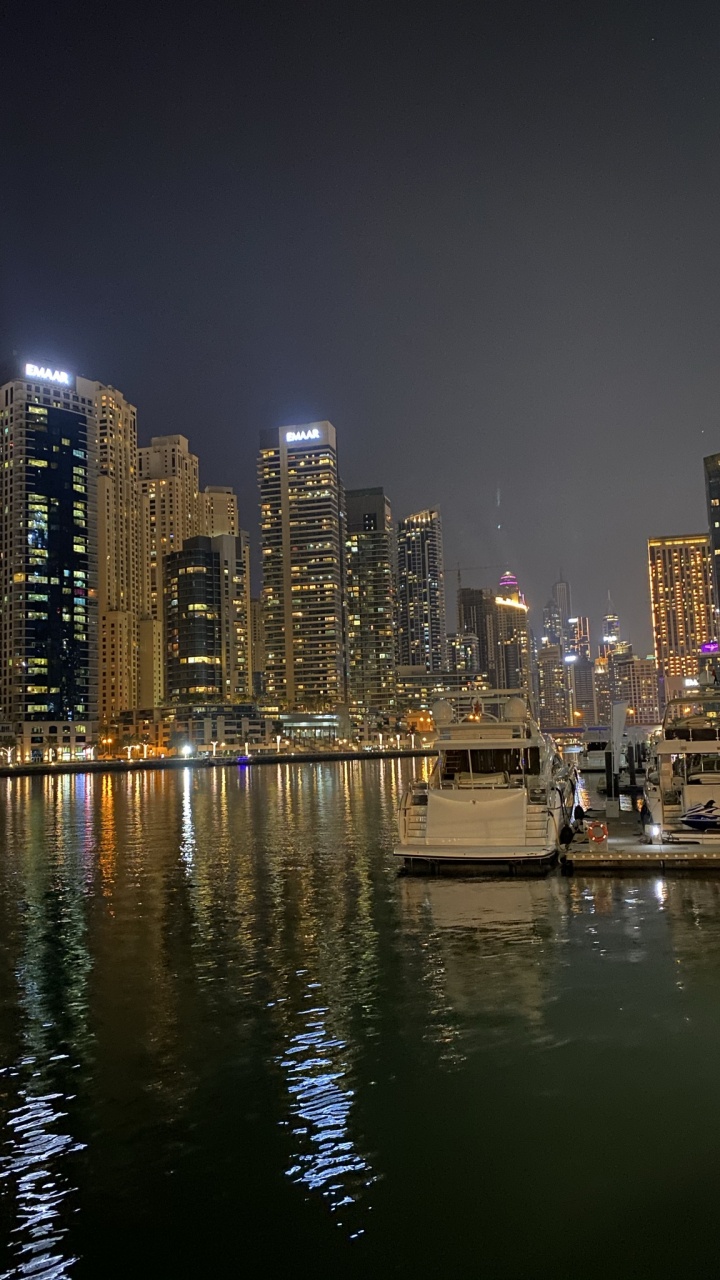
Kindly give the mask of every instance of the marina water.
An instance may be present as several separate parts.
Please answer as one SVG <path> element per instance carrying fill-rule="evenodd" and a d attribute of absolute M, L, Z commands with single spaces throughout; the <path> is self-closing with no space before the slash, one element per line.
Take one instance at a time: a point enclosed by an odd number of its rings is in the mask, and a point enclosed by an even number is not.
<path fill-rule="evenodd" d="M 425 762 L 372 761 L 2 780 L 0 797 L 0 1277 L 293 1275 L 554 1277 L 694 1275 L 714 1273 L 720 1127 L 720 882 L 696 878 L 439 880 L 400 877 L 391 855 L 399 795 Z"/>

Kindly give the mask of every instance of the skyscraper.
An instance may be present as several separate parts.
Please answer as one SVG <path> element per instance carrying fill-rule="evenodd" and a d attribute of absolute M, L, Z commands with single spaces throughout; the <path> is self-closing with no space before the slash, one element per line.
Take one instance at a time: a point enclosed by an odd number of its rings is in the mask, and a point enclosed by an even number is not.
<path fill-rule="evenodd" d="M 704 465 L 706 496 L 713 584 L 713 596 L 716 612 L 720 607 L 720 452 L 704 457 Z"/>
<path fill-rule="evenodd" d="M 116 389 L 97 382 L 91 383 L 81 380 L 94 396 L 98 434 L 98 575 L 99 651 L 99 718 L 104 723 L 121 712 L 138 707 L 139 685 L 139 622 L 143 599 L 142 568 L 140 560 L 140 536 L 136 410 Z"/>
<path fill-rule="evenodd" d="M 545 644 L 540 647 L 538 654 L 539 712 L 540 727 L 547 730 L 565 727 L 569 724 L 567 679 L 562 647 L 558 644 Z"/>
<path fill-rule="evenodd" d="M 166 690 L 168 699 L 175 703 L 242 700 L 249 698 L 251 677 L 250 664 L 248 599 L 246 576 L 247 556 L 242 539 L 227 534 L 215 537 L 199 536 L 186 539 L 181 550 L 169 553 L 163 560 L 164 572 L 165 631 L 167 646 Z"/>
<path fill-rule="evenodd" d="M 411 515 L 398 524 L 398 591 L 397 656 L 399 666 L 423 666 L 428 672 L 445 670 L 447 665 L 446 624 L 442 530 L 442 523 L 439 509 L 428 509 Z"/>
<path fill-rule="evenodd" d="M 565 630 L 560 609 L 555 599 L 551 597 L 543 610 L 543 635 L 548 645 L 563 649 L 566 641 Z"/>
<path fill-rule="evenodd" d="M 501 577 L 495 601 L 496 665 L 497 688 L 522 689 L 530 696 L 532 692 L 530 641 L 528 618 L 528 608 L 514 575 L 508 571 Z"/>
<path fill-rule="evenodd" d="M 351 707 L 379 711 L 390 710 L 395 704 L 395 643 L 394 626 L 396 602 L 395 581 L 395 539 L 390 503 L 382 488 L 346 490 L 345 496 L 347 520 L 346 545 L 346 654 L 349 702 Z"/>
<path fill-rule="evenodd" d="M 606 614 L 603 619 L 603 648 L 605 652 L 611 651 L 616 647 L 620 640 L 620 633 L 619 618 L 614 609 L 609 591 L 608 594 L 608 609 Z"/>
<path fill-rule="evenodd" d="M 60 744 L 71 722 L 91 722 L 97 719 L 97 434 L 94 385 L 65 371 L 29 362 L 8 369 L 0 384 L 2 499 L 0 506 L 0 593 L 3 599 L 0 629 L 0 716 L 9 721 L 37 722 L 37 739 L 53 735 Z"/>
<path fill-rule="evenodd" d="M 629 724 L 648 725 L 658 724 L 660 720 L 657 667 L 654 660 L 630 655 L 613 659 L 615 688 L 617 700 L 628 701 Z"/>
<path fill-rule="evenodd" d="M 206 486 L 202 496 L 205 509 L 205 534 L 210 537 L 226 534 L 238 536 L 240 531 L 237 498 L 232 488 L 225 486 Z"/>
<path fill-rule="evenodd" d="M 569 619 L 572 614 L 571 590 L 570 585 L 562 577 L 552 586 L 552 598 L 560 614 L 563 629 L 566 630 L 568 625 Z"/>
<path fill-rule="evenodd" d="M 318 710 L 345 700 L 343 638 L 343 509 L 334 426 L 326 421 L 262 432 L 258 467 L 260 497 L 263 580 L 262 594 L 266 653 L 266 694 L 278 707 Z"/>
<path fill-rule="evenodd" d="M 591 648 L 589 617 L 584 616 L 568 618 L 568 631 L 566 649 L 580 657 L 590 660 Z"/>
<path fill-rule="evenodd" d="M 457 594 L 458 632 L 476 636 L 478 643 L 478 671 L 487 676 L 490 687 L 497 687 L 497 673 L 495 602 L 496 592 L 489 588 L 459 587 Z"/>
<path fill-rule="evenodd" d="M 699 671 L 699 652 L 702 644 L 715 639 L 714 622 L 714 604 L 710 542 L 707 534 L 648 539 L 650 592 L 655 650 L 658 675 L 663 680 L 669 677 L 695 677 Z"/>
<path fill-rule="evenodd" d="M 152 437 L 150 446 L 138 450 L 140 501 L 141 556 L 144 578 L 144 598 L 140 628 L 140 704 L 146 707 L 161 705 L 165 697 L 165 651 L 163 597 L 163 562 L 165 555 L 181 549 L 185 540 L 202 534 L 206 525 L 204 501 L 199 494 L 199 470 L 197 457 L 189 451 L 189 442 L 185 436 Z"/>

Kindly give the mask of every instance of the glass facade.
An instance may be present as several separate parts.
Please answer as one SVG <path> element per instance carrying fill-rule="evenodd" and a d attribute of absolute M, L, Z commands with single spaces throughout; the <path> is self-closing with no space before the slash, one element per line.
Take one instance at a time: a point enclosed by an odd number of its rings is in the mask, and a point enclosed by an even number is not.
<path fill-rule="evenodd" d="M 343 634 L 344 583 L 344 506 L 339 477 L 335 430 L 330 422 L 319 422 L 262 433 L 258 468 L 263 584 L 262 604 L 265 630 L 265 689 L 268 700 L 280 708 L 322 711 L 345 701 Z"/>
<path fill-rule="evenodd" d="M 94 405 L 90 399 L 75 395 L 72 384 L 64 388 L 15 380 L 0 389 L 2 494 L 0 538 L 3 549 L 2 576 L 3 615 L 0 654 L 3 663 L 0 690 L 3 717 L 15 721 L 86 721 L 95 719 L 97 704 L 96 466 Z"/>
<path fill-rule="evenodd" d="M 347 659 L 348 695 L 350 705 L 358 711 L 367 710 L 386 711 L 395 706 L 395 647 L 394 626 L 395 604 L 395 541 L 390 504 L 382 488 L 346 491 L 347 532 L 346 537 Z"/>
<path fill-rule="evenodd" d="M 447 667 L 447 653 L 442 524 L 439 510 L 428 510 L 411 515 L 398 525 L 398 614 L 397 659 L 400 666 L 420 666 L 429 671 L 444 671 Z"/>

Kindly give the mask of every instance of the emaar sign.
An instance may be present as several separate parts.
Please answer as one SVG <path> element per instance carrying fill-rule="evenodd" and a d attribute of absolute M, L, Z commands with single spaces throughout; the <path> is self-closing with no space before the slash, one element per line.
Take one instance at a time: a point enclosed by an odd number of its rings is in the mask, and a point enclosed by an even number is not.
<path fill-rule="evenodd" d="M 67 372 L 56 370 L 53 371 L 50 367 L 39 366 L 33 363 L 26 363 L 25 368 L 25 377 L 59 384 L 69 386 L 71 381 L 70 376 Z"/>
<path fill-rule="evenodd" d="M 298 430 L 291 430 L 286 432 L 286 442 L 289 443 L 301 442 L 311 440 L 319 440 L 321 437 L 320 429 L 316 427 Z"/>

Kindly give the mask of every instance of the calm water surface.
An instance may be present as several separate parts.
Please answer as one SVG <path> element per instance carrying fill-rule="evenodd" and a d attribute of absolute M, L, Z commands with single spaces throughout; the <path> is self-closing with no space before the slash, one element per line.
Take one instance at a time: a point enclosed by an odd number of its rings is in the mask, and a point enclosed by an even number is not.
<path fill-rule="evenodd" d="M 399 877 L 391 856 L 397 799 L 413 763 L 372 761 L 230 770 L 2 780 L 0 789 L 0 1277 L 221 1276 L 225 1275 L 570 1277 L 713 1276 L 720 1268 L 716 1226 L 720 1140 L 720 882 L 698 880 L 429 881 Z"/>

